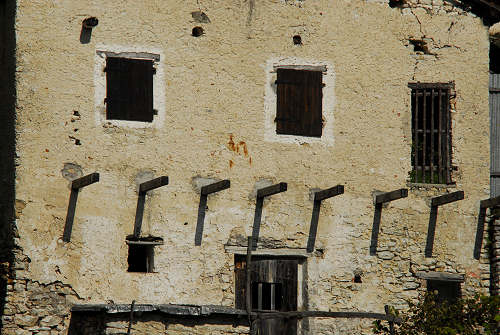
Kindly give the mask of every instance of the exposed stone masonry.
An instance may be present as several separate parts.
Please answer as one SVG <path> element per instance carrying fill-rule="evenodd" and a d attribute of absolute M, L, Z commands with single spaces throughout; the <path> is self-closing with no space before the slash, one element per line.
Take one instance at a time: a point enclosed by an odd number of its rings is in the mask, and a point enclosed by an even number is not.
<path fill-rule="evenodd" d="M 47 284 L 41 284 L 28 278 L 30 260 L 19 251 L 14 251 L 15 259 L 15 263 L 9 272 L 10 264 L 2 264 L 2 279 L 6 281 L 7 295 L 5 307 L 3 312 L 2 321 L 4 326 L 2 330 L 2 335 L 22 335 L 37 334 L 42 335 L 61 334 L 68 328 L 70 321 L 70 311 L 71 305 L 76 303 L 81 300 L 73 289 L 68 285 L 58 282 Z"/>

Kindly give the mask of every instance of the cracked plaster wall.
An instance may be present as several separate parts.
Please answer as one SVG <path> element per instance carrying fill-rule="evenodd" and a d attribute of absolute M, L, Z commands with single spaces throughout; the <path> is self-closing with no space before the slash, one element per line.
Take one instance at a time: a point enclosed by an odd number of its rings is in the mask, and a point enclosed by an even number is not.
<path fill-rule="evenodd" d="M 405 8 L 390 8 L 385 1 L 192 1 L 104 2 L 19 0 L 17 14 L 17 153 L 16 196 L 20 205 L 16 222 L 19 235 L 14 241 L 31 261 L 28 268 L 16 269 L 6 308 L 14 312 L 3 316 L 8 334 L 29 334 L 31 327 L 44 327 L 43 317 L 27 309 L 15 309 L 30 303 L 28 283 L 37 283 L 46 294 L 53 288 L 63 298 L 66 309 L 57 315 L 60 322 L 38 332 L 48 334 L 67 333 L 70 307 L 72 303 L 129 303 L 134 299 L 139 303 L 234 304 L 234 257 L 223 249 L 228 240 L 251 235 L 255 201 L 251 195 L 257 181 L 288 182 L 288 191 L 265 201 L 260 236 L 280 240 L 289 249 L 306 246 L 312 207 L 308 190 L 345 184 L 345 194 L 323 202 L 316 245 L 324 251 L 321 257 L 308 258 L 308 308 L 326 310 L 352 309 L 381 312 L 385 303 L 403 309 L 406 301 L 425 290 L 425 283 L 414 277 L 413 272 L 427 270 L 465 273 L 464 293 L 487 290 L 489 274 L 485 252 L 480 263 L 472 258 L 478 203 L 489 195 L 488 52 L 488 31 L 480 19 L 445 2 L 415 3 Z M 335 95 L 333 135 L 335 142 L 330 147 L 321 143 L 275 143 L 264 141 L 266 61 L 274 57 L 294 57 L 332 63 L 335 69 L 334 91 L 324 90 L 323 95 Z M 457 185 L 446 188 L 411 188 L 408 198 L 393 202 L 383 209 L 378 256 L 368 256 L 373 213 L 372 191 L 405 188 L 411 166 L 411 129 L 409 81 L 439 82 L 456 81 L 456 98 L 452 104 L 454 181 Z M 94 105 L 94 74 L 96 46 L 113 44 L 162 50 L 162 65 L 165 70 L 165 119 L 159 127 L 145 129 L 96 123 Z M 125 236 L 133 232 L 137 177 L 151 172 L 155 176 L 168 175 L 171 183 L 148 195 L 142 233 L 163 237 L 165 245 L 155 247 L 155 274 L 128 273 Z M 69 182 L 60 174 L 65 162 L 79 165 L 84 173 L 101 172 L 100 182 L 80 191 L 71 243 L 61 241 L 69 195 Z M 231 189 L 209 196 L 202 247 L 193 247 L 199 196 L 191 181 L 197 177 L 231 180 Z M 431 196 L 463 189 L 465 200 L 439 208 L 433 259 L 423 257 Z M 367 322 L 311 320 L 310 334 L 357 333 L 369 326 Z M 100 18 L 89 44 L 79 44 L 81 21 L 90 15 Z M 196 24 L 190 13 L 201 9 L 211 20 L 202 24 L 205 34 L 197 39 L 190 34 Z M 432 54 L 415 53 L 409 40 L 425 38 Z M 362 284 L 352 283 L 353 272 L 363 270 Z M 303 46 L 293 45 L 292 36 L 301 34 Z M 30 318 L 29 326 L 18 321 L 20 316 Z M 204 325 L 199 333 L 211 333 L 210 327 Z"/>

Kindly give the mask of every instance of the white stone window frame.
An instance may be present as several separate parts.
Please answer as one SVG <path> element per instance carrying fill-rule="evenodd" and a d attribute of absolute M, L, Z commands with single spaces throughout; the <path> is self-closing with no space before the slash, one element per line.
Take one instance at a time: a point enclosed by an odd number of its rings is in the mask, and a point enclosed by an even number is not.
<path fill-rule="evenodd" d="M 95 95 L 95 101 L 94 105 L 96 125 L 111 125 L 119 127 L 132 128 L 159 128 L 163 125 L 165 118 L 165 75 L 163 63 L 164 55 L 160 49 L 148 47 L 128 46 L 115 46 L 100 45 L 96 47 L 94 75 Z M 106 72 L 104 71 L 106 66 L 106 58 L 110 56 L 134 59 L 138 59 L 153 60 L 153 64 L 156 73 L 153 76 L 153 108 L 155 112 L 152 122 L 148 122 L 121 120 L 112 120 L 106 118 L 106 108 L 105 99 L 107 94 L 106 87 Z"/>
<path fill-rule="evenodd" d="M 267 61 L 265 67 L 265 93 L 264 106 L 265 112 L 264 135 L 264 140 L 268 142 L 289 143 L 296 144 L 311 143 L 317 143 L 330 146 L 334 144 L 334 118 L 335 96 L 335 74 L 333 65 L 330 62 L 307 59 L 302 59 L 294 57 L 274 57 Z M 278 135 L 276 132 L 276 124 L 275 120 L 277 111 L 277 88 L 276 81 L 278 68 L 286 68 L 306 70 L 320 70 L 323 72 L 322 109 L 323 127 L 321 137 L 312 137 L 292 135 Z"/>

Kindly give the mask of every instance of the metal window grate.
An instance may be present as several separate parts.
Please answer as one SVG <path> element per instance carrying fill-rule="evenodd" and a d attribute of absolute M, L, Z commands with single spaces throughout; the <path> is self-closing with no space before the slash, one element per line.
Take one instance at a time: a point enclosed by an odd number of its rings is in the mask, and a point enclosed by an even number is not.
<path fill-rule="evenodd" d="M 420 183 L 447 184 L 451 184 L 451 133 L 450 100 L 452 83 L 441 84 L 419 83 L 408 85 L 412 89 L 411 96 L 412 120 L 412 170 L 410 178 L 411 182 Z"/>

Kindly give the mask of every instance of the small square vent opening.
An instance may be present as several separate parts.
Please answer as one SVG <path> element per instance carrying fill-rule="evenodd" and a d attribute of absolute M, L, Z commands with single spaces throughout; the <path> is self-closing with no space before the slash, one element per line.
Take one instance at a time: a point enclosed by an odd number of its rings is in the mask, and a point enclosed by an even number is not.
<path fill-rule="evenodd" d="M 150 237 L 142 238 L 134 238 L 128 237 L 126 241 L 128 245 L 128 272 L 138 272 L 147 273 L 154 272 L 154 247 L 158 245 L 162 245 L 164 241 L 160 238 L 154 238 Z"/>

